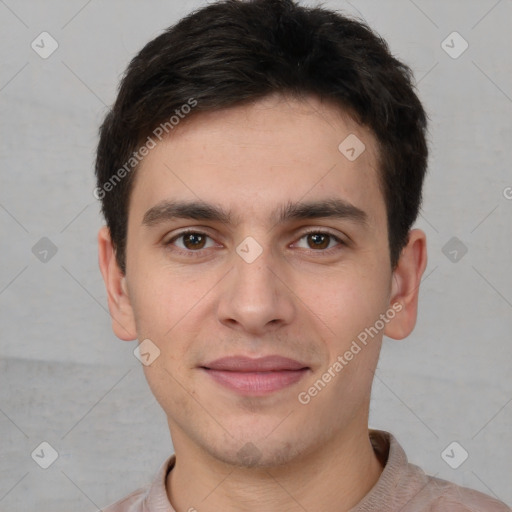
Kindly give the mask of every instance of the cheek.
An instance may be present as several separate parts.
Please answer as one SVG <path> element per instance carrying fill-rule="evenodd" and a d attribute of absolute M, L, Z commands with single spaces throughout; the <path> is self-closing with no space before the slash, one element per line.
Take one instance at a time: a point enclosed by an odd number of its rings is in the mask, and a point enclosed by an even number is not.
<path fill-rule="evenodd" d="M 205 323 L 200 321 L 208 315 L 204 308 L 208 303 L 204 300 L 205 291 L 212 287 L 188 276 L 179 270 L 159 267 L 153 274 L 147 270 L 134 281 L 132 302 L 137 332 L 140 340 L 149 339 L 154 343 L 160 352 L 160 356 L 151 366 L 145 368 L 148 381 L 156 396 L 161 386 L 172 386 L 179 397 L 180 387 L 163 368 L 164 366 L 174 376 L 185 375 L 185 370 L 191 366 L 193 342 L 201 337 L 201 331 Z M 152 371 L 154 366 L 159 367 L 161 375 Z M 167 388 L 164 396 L 169 392 Z"/>
<path fill-rule="evenodd" d="M 158 358 L 151 366 L 145 366 L 144 371 L 145 377 L 154 397 L 166 413 L 170 411 L 180 411 L 180 415 L 187 416 L 192 414 L 194 406 L 194 402 L 191 398 L 193 391 L 189 390 L 190 386 L 186 384 L 186 390 L 181 377 L 169 366 L 169 362 L 163 354 L 159 362 Z"/>
<path fill-rule="evenodd" d="M 375 321 L 387 306 L 388 287 L 386 279 L 382 272 L 372 271 L 366 268 L 362 272 L 353 266 L 347 266 L 322 277 L 318 276 L 313 281 L 314 287 L 310 279 L 298 288 L 298 295 L 309 311 L 313 312 L 312 318 L 319 320 L 331 337 L 335 337 L 342 342 L 355 335 L 366 327 L 373 325 Z M 310 293 L 313 287 L 314 292 Z"/>
<path fill-rule="evenodd" d="M 133 300 L 132 304 L 139 334 L 150 338 L 161 339 L 171 337 L 175 330 L 179 328 L 179 322 L 187 316 L 200 299 L 201 295 L 197 285 L 193 280 L 184 278 L 178 270 L 153 266 L 153 271 L 150 270 L 151 264 L 146 261 L 146 265 L 140 267 L 148 269 L 135 277 L 131 288 Z"/>

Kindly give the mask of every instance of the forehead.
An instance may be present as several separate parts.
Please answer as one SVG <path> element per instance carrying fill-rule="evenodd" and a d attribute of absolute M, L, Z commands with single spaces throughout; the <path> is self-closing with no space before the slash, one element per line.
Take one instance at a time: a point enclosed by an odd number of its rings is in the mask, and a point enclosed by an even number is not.
<path fill-rule="evenodd" d="M 130 216 L 142 220 L 146 211 L 163 201 L 181 199 L 198 200 L 233 210 L 237 218 L 271 222 L 270 215 L 279 206 L 290 202 L 319 200 L 337 197 L 367 212 L 370 221 L 377 222 L 385 215 L 385 207 L 379 184 L 377 143 L 371 132 L 334 106 L 312 97 L 300 100 L 275 95 L 254 103 L 214 112 L 200 113 L 189 119 L 185 119 L 167 138 L 158 143 L 143 160 L 138 170 L 131 197 Z"/>

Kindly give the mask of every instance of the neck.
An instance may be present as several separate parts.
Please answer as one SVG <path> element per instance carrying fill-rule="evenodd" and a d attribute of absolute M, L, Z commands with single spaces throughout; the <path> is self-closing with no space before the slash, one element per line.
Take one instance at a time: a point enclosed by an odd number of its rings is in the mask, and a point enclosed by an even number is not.
<path fill-rule="evenodd" d="M 265 468 L 242 468 L 229 465 L 215 459 L 192 443 L 181 443 L 181 436 L 172 435 L 175 443 L 176 463 L 168 475 L 166 485 L 169 499 L 176 511 L 192 511 L 211 512 L 222 510 L 226 512 L 245 511 L 292 512 L 308 510 L 321 510 L 327 512 L 344 512 L 350 510 L 367 494 L 377 481 L 382 471 L 382 466 L 374 452 L 366 428 L 352 433 L 343 433 L 321 447 L 285 465 Z"/>

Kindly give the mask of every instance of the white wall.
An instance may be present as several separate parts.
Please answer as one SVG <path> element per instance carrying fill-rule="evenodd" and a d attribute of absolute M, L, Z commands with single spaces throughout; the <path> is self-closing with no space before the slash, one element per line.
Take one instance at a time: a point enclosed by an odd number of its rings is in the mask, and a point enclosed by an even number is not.
<path fill-rule="evenodd" d="M 172 449 L 165 416 L 150 393 L 139 364 L 132 354 L 135 344 L 118 341 L 111 332 L 104 288 L 97 266 L 95 235 L 101 223 L 98 202 L 93 198 L 93 161 L 99 123 L 115 96 L 118 80 L 129 60 L 147 41 L 205 0 L 137 2 L 133 0 L 51 1 L 6 0 L 0 3 L 0 144 L 1 170 L 0 199 L 0 511 L 7 512 L 26 510 L 92 512 L 146 483 Z M 371 426 L 392 431 L 405 448 L 410 460 L 430 473 L 494 495 L 512 505 L 512 444 L 510 440 L 512 413 L 511 344 L 512 314 L 512 188 L 512 122 L 511 2 L 501 1 L 331 1 L 325 4 L 362 16 L 387 39 L 394 54 L 411 65 L 419 82 L 419 93 L 430 115 L 431 158 L 423 214 L 416 225 L 426 231 L 429 242 L 429 263 L 420 296 L 420 313 L 417 328 L 407 341 L 386 340 L 377 373 L 371 409 Z M 455 439 L 470 453 L 467 461 L 454 471 L 443 461 L 439 453 Z M 45 440 L 60 454 L 56 462 L 44 471 L 31 458 L 32 451 Z M 41 59 L 29 45 L 43 31 L 49 32 L 60 46 L 48 59 Z M 467 50 L 455 60 L 441 48 L 442 40 L 456 30 L 470 43 Z M 59 250 L 47 263 L 37 260 L 31 249 L 42 237 L 48 237 Z M 455 264 L 441 250 L 455 235 L 469 251 Z"/>

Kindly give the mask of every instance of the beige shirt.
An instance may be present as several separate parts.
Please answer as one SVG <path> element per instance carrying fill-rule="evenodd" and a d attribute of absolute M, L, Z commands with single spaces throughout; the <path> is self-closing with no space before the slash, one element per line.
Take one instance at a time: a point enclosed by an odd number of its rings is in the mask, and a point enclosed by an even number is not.
<path fill-rule="evenodd" d="M 370 438 L 376 454 L 385 465 L 380 478 L 370 491 L 350 512 L 511 512 L 512 509 L 503 503 L 477 491 L 461 487 L 447 481 L 426 475 L 419 467 L 409 463 L 403 449 L 392 435 L 384 431 L 370 430 Z M 138 490 L 103 510 L 107 512 L 176 512 L 168 500 L 165 486 L 167 474 L 174 466 L 176 456 L 172 455 L 164 462 L 152 483 L 146 487 Z"/>

